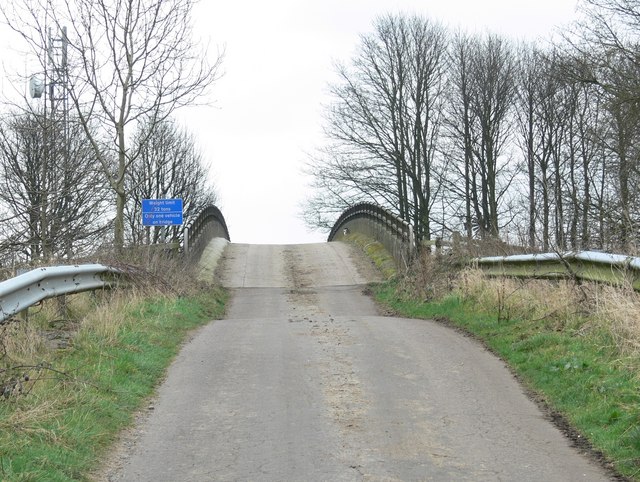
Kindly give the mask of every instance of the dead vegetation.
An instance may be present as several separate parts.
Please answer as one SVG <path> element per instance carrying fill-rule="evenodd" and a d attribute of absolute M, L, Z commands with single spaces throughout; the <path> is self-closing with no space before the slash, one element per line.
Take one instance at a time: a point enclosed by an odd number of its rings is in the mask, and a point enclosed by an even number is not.
<path fill-rule="evenodd" d="M 624 353 L 635 355 L 640 354 L 640 295 L 629 286 L 613 286 L 595 283 L 582 283 L 578 285 L 572 280 L 545 280 L 506 278 L 491 278 L 476 270 L 468 269 L 461 273 L 456 284 L 457 291 L 463 298 L 477 300 L 480 309 L 487 311 L 498 309 L 504 320 L 517 319 L 535 321 L 545 320 L 559 330 L 569 327 L 584 330 L 604 330 L 609 333 L 619 349 Z"/>
<path fill-rule="evenodd" d="M 426 301 L 436 300 L 441 298 L 452 291 L 454 287 L 454 283 L 460 271 L 461 262 L 459 258 L 449 253 L 436 252 L 435 256 L 428 252 L 424 252 L 416 257 L 406 273 L 399 281 L 399 288 L 405 296 Z"/>
<path fill-rule="evenodd" d="M 474 302 L 479 311 L 497 313 L 500 321 L 521 320 L 535 322 L 542 322 L 556 330 L 568 328 L 576 330 L 603 330 L 608 333 L 622 352 L 631 356 L 640 355 L 640 294 L 629 285 L 619 286 L 587 282 L 578 283 L 573 279 L 547 280 L 526 278 L 492 277 L 485 275 L 481 270 L 465 267 L 461 260 L 446 254 L 434 255 L 426 254 L 417 259 L 408 273 L 398 284 L 399 294 L 424 301 L 438 300 L 452 294 Z"/>
<path fill-rule="evenodd" d="M 116 334 L 127 319 L 121 314 L 144 298 L 162 299 L 166 297 L 182 297 L 203 290 L 205 283 L 194 276 L 193 269 L 179 257 L 159 251 L 140 250 L 129 252 L 125 258 L 102 257 L 89 260 L 75 260 L 76 264 L 100 262 L 117 268 L 125 274 L 122 289 L 94 291 L 46 300 L 19 315 L 0 323 L 0 401 L 11 399 L 30 393 L 35 385 L 46 379 L 65 379 L 67 374 L 55 371 L 54 360 L 58 354 L 80 340 L 91 338 L 101 339 L 101 343 L 108 344 L 115 341 Z"/>

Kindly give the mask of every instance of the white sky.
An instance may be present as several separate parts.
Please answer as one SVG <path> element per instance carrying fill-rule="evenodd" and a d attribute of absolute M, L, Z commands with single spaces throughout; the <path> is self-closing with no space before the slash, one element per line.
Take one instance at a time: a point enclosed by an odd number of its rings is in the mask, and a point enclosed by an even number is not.
<path fill-rule="evenodd" d="M 203 148 L 212 162 L 213 176 L 220 195 L 220 206 L 229 226 L 233 242 L 268 243 L 294 243 L 326 240 L 326 233 L 308 232 L 299 216 L 301 205 L 310 190 L 302 172 L 309 153 L 322 144 L 322 105 L 327 103 L 327 84 L 333 77 L 334 60 L 349 61 L 359 42 L 359 34 L 371 31 L 375 18 L 389 12 L 417 13 L 441 21 L 447 25 L 473 31 L 489 30 L 516 38 L 533 39 L 550 36 L 556 26 L 571 21 L 575 14 L 576 0 L 319 0 L 313 2 L 296 0 L 257 0 L 226 2 L 203 0 L 198 8 L 197 34 L 210 39 L 213 52 L 217 44 L 226 48 L 225 75 L 214 88 L 215 108 L 197 110 L 201 124 L 196 128 Z"/>
<path fill-rule="evenodd" d="M 310 153 L 323 144 L 322 127 L 322 105 L 327 103 L 327 84 L 333 79 L 333 63 L 337 60 L 348 62 L 358 44 L 360 34 L 370 32 L 375 18 L 386 13 L 416 13 L 468 31 L 490 31 L 507 35 L 515 39 L 549 38 L 554 29 L 575 19 L 576 0 L 317 0 L 311 2 L 296 0 L 238 0 L 225 2 L 202 0 L 195 11 L 196 35 L 209 43 L 211 55 L 219 48 L 227 50 L 223 67 L 225 74 L 212 89 L 211 106 L 183 110 L 178 116 L 197 137 L 201 148 L 212 167 L 211 177 L 219 194 L 219 204 L 228 224 L 232 241 L 247 243 L 294 243 L 324 241 L 327 233 L 309 232 L 300 219 L 301 206 L 309 190 L 302 171 Z M 0 25 L 0 41 L 6 38 L 6 27 Z M 2 87 L 6 89 L 8 80 L 2 79 Z"/>

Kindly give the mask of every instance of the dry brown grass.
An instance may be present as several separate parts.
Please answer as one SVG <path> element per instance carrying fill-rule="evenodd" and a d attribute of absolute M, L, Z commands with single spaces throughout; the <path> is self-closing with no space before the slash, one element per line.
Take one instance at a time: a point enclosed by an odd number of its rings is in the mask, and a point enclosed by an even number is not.
<path fill-rule="evenodd" d="M 152 250 L 141 248 L 134 249 L 132 248 L 122 256 L 115 258 L 111 256 L 100 257 L 99 262 L 119 269 L 127 275 L 130 281 L 129 286 L 135 286 L 138 293 L 156 296 L 183 296 L 195 293 L 202 289 L 204 282 L 197 277 L 197 266 L 185 262 L 182 256 L 172 254 L 166 251 Z"/>
<path fill-rule="evenodd" d="M 23 383 L 24 373 L 38 373 L 41 365 L 54 359 L 58 350 L 74 343 L 91 343 L 99 339 L 101 344 L 115 344 L 117 335 L 123 324 L 129 323 L 126 313 L 144 298 L 159 300 L 165 297 L 182 296 L 195 293 L 203 287 L 204 282 L 197 280 L 192 267 L 185 264 L 181 258 L 168 256 L 164 253 L 129 253 L 129 257 L 116 260 L 101 259 L 102 263 L 118 267 L 129 276 L 124 289 L 97 291 L 46 300 L 28 311 L 28 318 L 18 317 L 0 326 L 0 397 L 25 392 L 33 383 L 33 374 L 29 383 Z M 95 260 L 85 260 L 80 262 L 95 262 Z M 18 385 L 21 390 L 14 389 Z"/>
<path fill-rule="evenodd" d="M 87 340 L 87 338 L 99 338 L 103 344 L 110 345 L 117 342 L 117 334 L 124 324 L 128 322 L 125 315 L 130 307 L 141 298 L 134 293 L 108 292 L 102 295 L 104 297 L 80 321 L 76 340 L 79 344 Z"/>
<path fill-rule="evenodd" d="M 459 293 L 466 299 L 474 299 L 478 304 L 479 308 L 485 311 L 495 311 L 496 307 L 505 320 L 513 318 L 524 318 L 532 320 L 545 319 L 564 324 L 581 315 L 585 307 L 582 301 L 583 293 L 574 286 L 572 282 L 563 280 L 555 282 L 543 280 L 507 278 L 493 278 L 485 276 L 481 271 L 473 269 L 466 269 L 460 275 L 456 283 Z"/>
<path fill-rule="evenodd" d="M 460 270 L 459 266 L 460 264 L 458 259 L 448 254 L 441 254 L 433 255 L 426 251 L 417 256 L 404 278 L 400 280 L 399 287 L 407 296 L 427 301 L 438 299 L 451 292 Z"/>
<path fill-rule="evenodd" d="M 0 397 L 9 398 L 14 398 L 19 395 L 31 394 L 36 386 L 40 388 L 49 385 L 43 381 L 58 376 L 52 369 L 50 364 L 54 359 L 59 348 L 67 346 L 77 331 L 79 324 L 67 317 L 61 315 L 58 300 L 49 300 L 30 310 L 28 318 L 24 319 L 14 319 L 0 327 Z M 68 311 L 75 310 L 83 304 L 76 300 L 67 299 L 66 306 Z"/>
<path fill-rule="evenodd" d="M 630 286 L 614 286 L 585 282 L 578 284 L 572 280 L 545 280 L 524 278 L 492 277 L 486 276 L 480 269 L 460 268 L 465 263 L 453 253 L 434 255 L 425 253 L 416 259 L 411 269 L 398 285 L 398 295 L 425 301 L 436 300 L 453 293 L 465 300 L 473 302 L 477 309 L 486 313 L 498 313 L 499 321 L 520 320 L 543 323 L 552 330 L 572 329 L 577 333 L 588 330 L 603 330 L 611 336 L 619 350 L 630 356 L 640 356 L 640 294 Z"/>
<path fill-rule="evenodd" d="M 10 358 L 16 363 L 21 364 L 28 363 L 39 357 L 42 353 L 46 352 L 46 348 L 43 337 L 41 337 L 36 323 L 23 321 L 19 322 L 11 322 L 0 327 L 0 353 L 5 357 Z"/>
<path fill-rule="evenodd" d="M 45 438 L 53 442 L 58 442 L 55 430 L 43 428 L 43 424 L 48 421 L 55 420 L 59 415 L 64 404 L 64 400 L 60 398 L 45 397 L 39 396 L 42 394 L 35 394 L 38 398 L 37 403 L 21 404 L 6 417 L 0 420 L 0 430 L 23 434 L 34 434 L 40 437 Z"/>
<path fill-rule="evenodd" d="M 523 252 L 523 248 L 509 245 L 498 239 L 489 238 L 482 240 L 467 241 L 465 237 L 457 237 L 453 244 L 437 249 L 431 242 L 429 246 L 424 246 L 422 251 L 414 260 L 404 279 L 401 283 L 402 289 L 411 297 L 426 300 L 437 299 L 452 291 L 462 270 L 469 264 L 470 260 L 482 256 L 508 255 Z"/>
<path fill-rule="evenodd" d="M 551 328 L 559 330 L 569 327 L 581 330 L 604 330 L 609 333 L 621 351 L 633 356 L 640 355 L 640 295 L 629 287 L 616 287 L 592 283 L 585 283 L 578 285 L 569 280 L 554 281 L 526 279 L 488 277 L 478 269 L 466 269 L 460 273 L 455 282 L 455 290 L 464 300 L 472 300 L 480 310 L 487 312 L 498 312 L 503 320 L 518 319 L 528 321 L 545 321 Z"/>
<path fill-rule="evenodd" d="M 622 288 L 607 286 L 600 286 L 593 290 L 593 319 L 596 324 L 607 329 L 623 352 L 632 356 L 640 356 L 640 294 L 629 287 Z"/>

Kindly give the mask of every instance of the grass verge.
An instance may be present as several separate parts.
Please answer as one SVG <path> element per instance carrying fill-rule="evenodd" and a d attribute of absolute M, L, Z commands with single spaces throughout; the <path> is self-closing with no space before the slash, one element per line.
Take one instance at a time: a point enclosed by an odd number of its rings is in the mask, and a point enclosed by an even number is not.
<path fill-rule="evenodd" d="M 12 359 L 13 370 L 22 363 L 26 375 L 20 375 L 25 393 L 0 399 L 0 480 L 33 481 L 54 481 L 87 480 L 97 461 L 103 457 L 121 430 L 132 423 L 134 414 L 154 391 L 189 331 L 223 315 L 226 294 L 221 289 L 209 287 L 204 291 L 186 296 L 172 296 L 114 299 L 94 307 L 91 313 L 81 321 L 68 347 L 51 351 L 39 349 L 19 360 L 15 354 Z M 21 332 L 31 323 L 15 323 L 13 336 L 4 339 L 21 339 Z M 47 357 L 45 361 L 38 361 L 38 357 Z"/>
<path fill-rule="evenodd" d="M 354 232 L 345 236 L 343 239 L 347 242 L 354 244 L 366 254 L 373 262 L 382 274 L 385 279 L 390 279 L 397 276 L 397 271 L 395 262 L 386 249 L 380 242 L 374 240 L 369 237 L 356 232 Z"/>
<path fill-rule="evenodd" d="M 440 320 L 460 329 L 478 339 L 509 364 L 522 382 L 575 443 L 583 449 L 585 439 L 596 455 L 603 454 L 604 463 L 631 480 L 640 480 L 640 361 L 636 351 L 620 339 L 619 330 L 613 327 L 610 316 L 599 316 L 597 307 L 602 304 L 603 291 L 597 287 L 587 301 L 582 288 L 571 298 L 566 293 L 573 290 L 564 283 L 547 283 L 543 289 L 541 282 L 478 279 L 472 282 L 463 274 L 454 290 L 436 300 L 427 300 L 406 289 L 406 281 L 390 281 L 374 288 L 376 299 L 395 312 L 405 317 Z"/>

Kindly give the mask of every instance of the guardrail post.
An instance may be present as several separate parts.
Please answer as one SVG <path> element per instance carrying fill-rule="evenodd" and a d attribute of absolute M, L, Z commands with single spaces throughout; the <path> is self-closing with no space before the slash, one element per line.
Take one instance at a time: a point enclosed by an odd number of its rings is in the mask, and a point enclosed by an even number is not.
<path fill-rule="evenodd" d="M 453 245 L 452 249 L 454 254 L 457 255 L 460 253 L 461 239 L 461 234 L 457 231 L 452 233 L 452 239 Z"/>
<path fill-rule="evenodd" d="M 17 314 L 18 317 L 21 321 L 28 322 L 29 318 L 28 308 L 21 311 Z"/>

